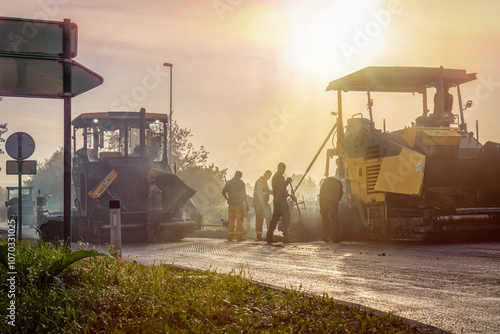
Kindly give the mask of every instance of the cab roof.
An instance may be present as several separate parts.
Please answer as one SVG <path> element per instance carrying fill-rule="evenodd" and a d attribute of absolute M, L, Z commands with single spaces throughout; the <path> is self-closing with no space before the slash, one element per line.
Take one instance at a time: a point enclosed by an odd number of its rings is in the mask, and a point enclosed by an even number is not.
<path fill-rule="evenodd" d="M 388 67 L 370 66 L 333 81 L 327 86 L 326 91 L 359 91 L 382 92 L 412 92 L 422 93 L 425 88 L 436 87 L 439 76 L 442 70 L 443 83 L 452 86 L 459 85 L 476 79 L 476 73 L 468 73 L 462 69 L 444 69 L 440 67 Z"/>
<path fill-rule="evenodd" d="M 84 113 L 78 116 L 72 121 L 72 125 L 80 128 L 92 124 L 94 119 L 103 120 L 139 120 L 140 112 L 132 112 L 112 111 L 107 112 L 98 112 Z M 145 118 L 146 122 L 153 122 L 157 120 L 164 123 L 168 122 L 168 115 L 164 114 L 156 113 L 145 113 Z"/>

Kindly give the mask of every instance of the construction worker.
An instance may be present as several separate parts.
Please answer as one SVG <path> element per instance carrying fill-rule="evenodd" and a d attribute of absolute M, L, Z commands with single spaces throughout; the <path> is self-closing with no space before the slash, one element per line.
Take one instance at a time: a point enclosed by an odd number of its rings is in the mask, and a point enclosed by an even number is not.
<path fill-rule="evenodd" d="M 449 127 L 453 122 L 454 124 L 455 119 L 452 113 L 453 105 L 453 95 L 449 91 L 449 87 L 446 83 L 443 86 L 442 98 L 443 106 L 442 114 L 439 114 L 439 96 L 438 92 L 435 93 L 434 98 L 434 112 L 431 117 L 439 119 L 437 123 L 430 125 L 435 126 L 441 124 L 442 126 Z"/>
<path fill-rule="evenodd" d="M 162 191 L 157 187 L 154 178 L 148 181 L 149 188 L 148 192 L 147 211 L 147 243 L 153 243 L 157 241 L 159 235 L 161 216 L 162 218 Z"/>
<path fill-rule="evenodd" d="M 452 113 L 453 105 L 453 96 L 449 91 L 449 86 L 444 84 L 443 89 L 443 105 L 444 109 L 443 112 L 451 114 Z M 438 108 L 438 93 L 435 93 L 434 98 L 434 112 L 436 115 Z"/>
<path fill-rule="evenodd" d="M 283 231 L 284 237 L 283 241 L 286 243 L 290 241 L 289 236 L 290 215 L 287 198 L 290 197 L 295 200 L 296 200 L 294 196 L 288 194 L 287 189 L 288 184 L 293 180 L 288 177 L 285 181 L 284 174 L 286 166 L 282 161 L 278 165 L 277 171 L 272 178 L 273 204 L 274 208 L 269 228 L 267 232 L 266 240 L 269 244 L 277 241 L 273 239 L 273 234 L 279 220 L 282 217 L 284 229 Z"/>
<path fill-rule="evenodd" d="M 243 221 L 244 213 L 249 211 L 249 206 L 245 187 L 245 183 L 241 179 L 242 175 L 242 171 L 237 171 L 232 179 L 226 182 L 226 183 L 222 190 L 222 195 L 226 200 L 228 204 L 228 227 L 227 240 L 232 242 L 234 235 L 234 220 L 237 224 L 236 228 L 237 232 L 236 231 L 237 240 L 240 241 L 246 240 L 243 237 Z M 245 203 L 245 209 L 243 208 Z"/>
<path fill-rule="evenodd" d="M 321 182 L 319 199 L 320 205 L 320 212 L 322 217 L 323 229 L 323 238 L 325 242 L 331 241 L 336 242 L 340 241 L 338 213 L 338 204 L 343 195 L 343 185 L 336 177 L 328 177 Z"/>
<path fill-rule="evenodd" d="M 270 178 L 272 174 L 271 170 L 267 170 L 255 183 L 253 198 L 253 207 L 255 208 L 256 222 L 255 228 L 256 232 L 256 241 L 262 241 L 262 234 L 263 224 L 264 218 L 266 221 L 267 230 L 269 230 L 269 225 L 271 217 L 271 209 L 269 204 L 269 200 L 271 192 L 267 182 Z"/>

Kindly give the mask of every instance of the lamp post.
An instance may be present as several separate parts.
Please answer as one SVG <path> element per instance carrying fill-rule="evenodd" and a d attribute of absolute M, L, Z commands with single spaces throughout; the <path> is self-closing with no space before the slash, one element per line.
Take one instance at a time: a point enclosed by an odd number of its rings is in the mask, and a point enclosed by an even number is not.
<path fill-rule="evenodd" d="M 166 66 L 170 68 L 170 105 L 169 124 L 169 138 L 170 136 L 169 145 L 169 156 L 168 160 L 169 166 L 172 162 L 171 160 L 172 158 L 172 139 L 173 141 L 172 134 L 172 113 L 173 115 L 172 106 L 172 74 L 173 64 L 169 63 L 164 63 L 163 66 Z"/>

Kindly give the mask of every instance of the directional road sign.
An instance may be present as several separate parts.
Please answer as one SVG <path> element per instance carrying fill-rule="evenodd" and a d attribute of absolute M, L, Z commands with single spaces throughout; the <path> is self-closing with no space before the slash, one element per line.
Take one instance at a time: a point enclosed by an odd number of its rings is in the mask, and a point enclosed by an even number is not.
<path fill-rule="evenodd" d="M 71 60 L 77 54 L 77 26 L 67 19 L 62 22 L 47 21 L 0 17 L 0 96 L 47 98 L 64 98 L 64 179 L 63 183 L 64 207 L 64 239 L 69 242 L 71 233 L 71 120 L 71 103 L 72 97 L 103 84 L 103 78 L 99 75 Z M 19 205 L 19 214 L 18 229 L 19 241 L 22 237 L 22 214 L 21 195 Z M 19 189 L 21 188 L 22 166 L 18 166 Z M 22 161 L 20 144 L 18 147 L 18 153 L 16 159 Z"/>
<path fill-rule="evenodd" d="M 9 136 L 5 144 L 6 151 L 11 158 L 20 160 L 29 158 L 33 153 L 35 149 L 35 143 L 33 139 L 29 134 L 22 132 L 16 132 Z"/>
<path fill-rule="evenodd" d="M 29 58 L 18 56 L 0 56 L 0 96 L 28 97 L 49 98 L 63 98 L 63 62 L 53 59 L 45 59 Z M 71 82 L 73 97 L 96 87 L 103 83 L 103 78 L 99 75 L 89 69 L 72 60 Z"/>
<path fill-rule="evenodd" d="M 63 52 L 63 28 L 61 22 L 18 18 L 0 17 L 0 53 L 29 54 L 50 57 L 59 57 Z M 71 29 L 71 56 L 76 58 L 77 52 L 77 25 L 72 22 Z"/>

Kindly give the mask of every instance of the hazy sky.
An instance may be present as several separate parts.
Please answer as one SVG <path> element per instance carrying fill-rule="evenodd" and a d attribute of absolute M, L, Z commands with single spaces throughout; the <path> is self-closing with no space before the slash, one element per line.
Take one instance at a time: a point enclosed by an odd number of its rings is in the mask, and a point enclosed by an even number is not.
<path fill-rule="evenodd" d="M 221 168 L 230 167 L 231 175 L 237 169 L 242 170 L 244 180 L 252 183 L 266 169 L 275 170 L 278 162 L 283 161 L 288 165 L 288 173 L 303 173 L 334 123 L 331 112 L 337 110 L 336 93 L 324 91 L 329 82 L 364 67 L 374 65 L 425 66 L 459 68 L 478 73 L 479 80 L 462 86 L 463 100 L 473 99 L 474 107 L 466 112 L 469 128 L 475 131 L 475 119 L 479 120 L 481 141 L 500 141 L 497 112 L 500 101 L 500 4 L 498 0 L 464 1 L 396 0 L 392 1 L 358 0 L 281 1 L 277 0 L 106 0 L 61 0 L 15 1 L 1 0 L 0 16 L 60 20 L 68 18 L 79 26 L 79 51 L 75 60 L 104 77 L 104 84 L 73 99 L 73 118 L 84 112 L 119 110 L 138 111 L 142 106 L 149 112 L 167 112 L 169 108 L 169 71 L 161 65 L 165 62 L 173 63 L 173 101 L 174 119 L 192 130 L 195 146 L 205 145 L 211 161 Z M 42 161 L 63 144 L 63 102 L 58 100 L 15 98 L 4 97 L 0 104 L 0 123 L 8 123 L 9 131 L 4 138 L 17 131 L 27 132 L 34 137 L 37 147 L 32 158 Z M 419 114 L 421 96 L 373 94 L 375 125 L 380 128 L 385 117 L 388 130 L 395 130 L 411 123 Z M 346 116 L 366 111 L 364 93 L 344 93 L 344 105 Z M 0 156 L 0 184 L 17 182 L 17 176 L 5 176 L 5 160 L 10 158 L 5 154 Z M 326 159 L 322 153 L 311 175 L 317 180 L 321 179 Z M 454 112 L 459 112 L 455 101 Z"/>

